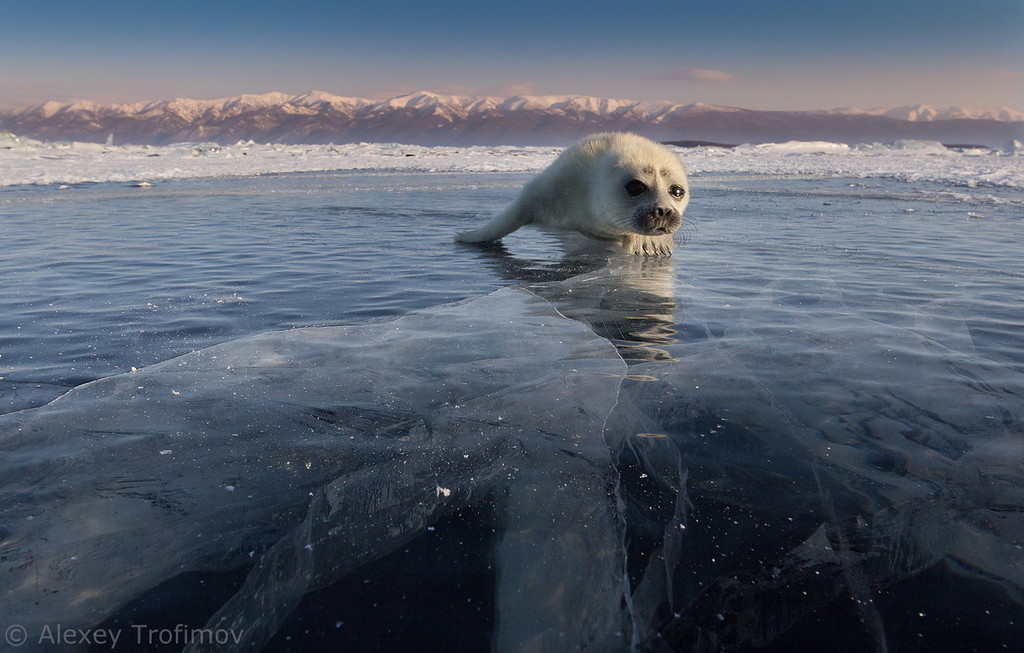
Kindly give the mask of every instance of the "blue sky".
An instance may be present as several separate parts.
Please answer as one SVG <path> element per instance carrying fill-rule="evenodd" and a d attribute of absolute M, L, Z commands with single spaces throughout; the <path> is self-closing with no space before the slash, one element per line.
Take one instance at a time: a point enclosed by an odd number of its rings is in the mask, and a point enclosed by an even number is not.
<path fill-rule="evenodd" d="M 631 99 L 711 103 L 759 109 L 819 109 L 920 104 L 1024 108 L 1024 0 L 857 0 L 724 0 L 720 2 L 507 0 L 503 2 L 382 0 L 352 2 L 179 0 L 161 3 L 65 0 L 0 0 L 0 106 L 22 106 L 47 100 L 117 102 L 184 97 L 207 99 L 273 91 L 296 94 L 315 89 L 341 95 L 384 98 L 415 90 L 465 94 L 577 94 Z"/>

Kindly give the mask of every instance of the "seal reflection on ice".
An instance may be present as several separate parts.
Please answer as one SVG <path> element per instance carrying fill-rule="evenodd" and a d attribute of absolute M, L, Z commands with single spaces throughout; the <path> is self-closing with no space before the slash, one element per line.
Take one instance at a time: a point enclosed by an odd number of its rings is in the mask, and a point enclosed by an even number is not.
<path fill-rule="evenodd" d="M 577 232 L 596 239 L 619 244 L 626 253 L 661 257 L 672 255 L 673 235 L 682 225 L 682 214 L 689 200 L 689 186 L 686 171 L 679 159 L 665 146 L 631 133 L 602 133 L 586 137 L 568 148 L 546 169 L 527 184 L 515 202 L 480 228 L 458 234 L 455 239 L 462 242 L 475 243 L 497 240 L 527 224 Z"/>

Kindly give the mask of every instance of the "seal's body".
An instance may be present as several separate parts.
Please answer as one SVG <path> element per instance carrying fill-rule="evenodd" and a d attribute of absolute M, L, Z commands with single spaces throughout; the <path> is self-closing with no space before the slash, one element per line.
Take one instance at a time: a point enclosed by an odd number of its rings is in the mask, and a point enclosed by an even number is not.
<path fill-rule="evenodd" d="M 628 253 L 655 256 L 670 256 L 673 245 L 672 235 L 681 225 L 681 215 L 690 198 L 686 171 L 677 157 L 664 146 L 634 134 L 624 133 L 603 133 L 588 136 L 568 148 L 547 168 L 525 186 L 516 201 L 480 228 L 458 234 L 456 239 L 462 242 L 484 242 L 496 240 L 527 224 L 578 232 L 595 239 L 617 243 Z"/>

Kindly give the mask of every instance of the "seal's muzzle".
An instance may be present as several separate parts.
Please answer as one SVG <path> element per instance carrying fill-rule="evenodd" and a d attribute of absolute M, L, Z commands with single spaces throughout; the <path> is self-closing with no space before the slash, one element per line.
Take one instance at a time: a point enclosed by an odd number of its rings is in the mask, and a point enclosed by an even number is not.
<path fill-rule="evenodd" d="M 654 207 L 642 207 L 634 214 L 634 221 L 639 233 L 646 235 L 664 235 L 673 233 L 678 229 L 681 223 L 681 214 L 672 208 L 656 206 Z"/>

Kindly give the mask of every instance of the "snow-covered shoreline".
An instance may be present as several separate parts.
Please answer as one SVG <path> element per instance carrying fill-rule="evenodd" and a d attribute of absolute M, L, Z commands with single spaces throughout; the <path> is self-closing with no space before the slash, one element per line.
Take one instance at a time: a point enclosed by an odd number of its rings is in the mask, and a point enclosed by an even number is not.
<path fill-rule="evenodd" d="M 154 183 L 167 180 L 249 176 L 289 173 L 363 170 L 458 173 L 529 173 L 544 169 L 562 149 L 558 147 L 514 146 L 432 147 L 383 143 L 368 143 L 333 145 L 265 145 L 248 142 L 225 146 L 209 143 L 187 143 L 164 146 L 103 145 L 88 143 L 43 143 L 10 138 L 0 142 L 0 187 L 27 185 L 64 185 L 95 182 Z M 707 147 L 676 149 L 693 175 L 737 173 L 773 175 L 799 175 L 818 178 L 883 178 L 914 182 L 933 182 L 964 186 L 986 186 L 1024 189 L 1024 157 L 1018 143 L 1004 152 L 983 150 L 955 151 L 933 142 L 908 141 L 891 144 L 849 145 L 823 142 L 795 142 L 779 144 L 743 145 L 730 149 Z"/>

